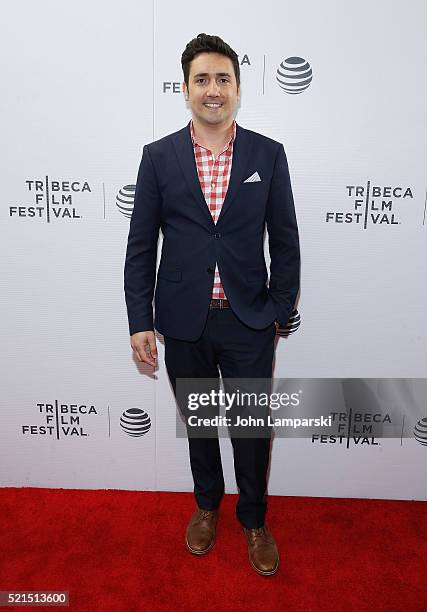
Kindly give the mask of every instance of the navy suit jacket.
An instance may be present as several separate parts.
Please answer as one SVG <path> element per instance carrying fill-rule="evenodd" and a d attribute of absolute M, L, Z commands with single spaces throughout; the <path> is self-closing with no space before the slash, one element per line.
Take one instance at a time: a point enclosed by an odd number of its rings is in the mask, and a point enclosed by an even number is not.
<path fill-rule="evenodd" d="M 124 284 L 130 334 L 155 328 L 163 335 L 190 341 L 196 340 L 201 334 L 209 311 L 216 262 L 225 293 L 234 312 L 243 323 L 254 329 L 264 329 L 276 319 L 283 327 L 287 323 L 298 293 L 300 261 L 298 231 L 287 161 L 283 145 L 267 137 L 237 125 L 229 187 L 218 221 L 214 223 L 200 186 L 191 138 L 190 123 L 182 129 L 145 146 L 138 174 L 133 212 L 130 224 L 124 274 Z M 265 227 L 268 231 L 271 264 L 269 283 L 264 254 L 264 239 Z M 156 280 L 156 260 L 159 230 L 163 233 L 162 253 Z M 244 183 L 246 179 L 257 171 L 262 181 Z M 156 316 L 153 322 L 153 295 Z"/>

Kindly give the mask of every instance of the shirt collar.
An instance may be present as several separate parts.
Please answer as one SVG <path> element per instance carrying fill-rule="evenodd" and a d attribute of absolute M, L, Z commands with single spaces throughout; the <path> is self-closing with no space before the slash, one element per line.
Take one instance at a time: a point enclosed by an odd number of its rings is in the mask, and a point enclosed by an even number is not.
<path fill-rule="evenodd" d="M 223 151 L 227 149 L 234 141 L 236 137 L 236 133 L 237 125 L 235 120 L 233 120 L 232 129 L 232 134 L 229 141 L 228 142 L 225 146 L 223 150 Z M 191 139 L 194 147 L 196 145 L 201 146 L 203 146 L 198 144 L 195 138 L 194 129 L 192 118 L 190 121 L 190 129 Z"/>

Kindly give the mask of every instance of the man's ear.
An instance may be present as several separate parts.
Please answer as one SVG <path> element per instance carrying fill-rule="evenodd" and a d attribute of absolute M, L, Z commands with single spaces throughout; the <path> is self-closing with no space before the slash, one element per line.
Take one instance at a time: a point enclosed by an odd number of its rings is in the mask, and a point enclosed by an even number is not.
<path fill-rule="evenodd" d="M 185 80 L 182 84 L 182 90 L 184 94 L 185 100 L 187 100 L 189 99 L 187 86 L 186 85 Z"/>

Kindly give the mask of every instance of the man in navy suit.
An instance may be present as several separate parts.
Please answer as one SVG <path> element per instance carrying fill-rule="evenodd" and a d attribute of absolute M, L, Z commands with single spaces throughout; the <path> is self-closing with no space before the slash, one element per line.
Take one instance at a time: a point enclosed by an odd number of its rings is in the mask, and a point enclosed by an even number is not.
<path fill-rule="evenodd" d="M 271 379 L 276 325 L 285 326 L 293 309 L 299 288 L 299 246 L 297 225 L 286 155 L 282 144 L 238 125 L 234 118 L 240 97 L 240 72 L 237 54 L 220 37 L 201 34 L 187 44 L 181 59 L 184 76 L 183 91 L 191 109 L 192 119 L 186 127 L 144 147 L 137 182 L 125 264 L 125 291 L 132 347 L 138 360 L 156 366 L 157 353 L 154 328 L 164 335 L 166 368 L 176 395 L 178 379 L 226 379 Z M 273 575 L 279 567 L 279 555 L 273 536 L 265 524 L 267 474 L 270 450 L 270 437 L 230 436 L 233 448 L 235 473 L 239 494 L 236 512 L 247 539 L 250 563 L 262 575 Z M 206 554 L 214 545 L 220 500 L 225 491 L 218 436 L 205 437 L 189 436 L 189 452 L 197 507 L 186 529 L 186 547 L 194 554 Z M 271 264 L 269 281 L 264 256 L 264 229 L 268 231 Z M 156 260 L 159 229 L 163 235 L 162 253 L 156 280 Z"/>

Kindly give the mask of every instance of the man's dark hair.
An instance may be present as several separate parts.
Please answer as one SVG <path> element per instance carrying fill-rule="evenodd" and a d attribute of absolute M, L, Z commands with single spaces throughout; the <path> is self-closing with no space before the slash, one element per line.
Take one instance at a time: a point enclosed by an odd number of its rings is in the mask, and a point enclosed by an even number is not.
<path fill-rule="evenodd" d="M 201 32 L 197 37 L 191 40 L 186 46 L 181 58 L 181 62 L 184 76 L 184 80 L 188 89 L 189 85 L 189 81 L 190 65 L 195 56 L 201 53 L 208 52 L 213 52 L 218 53 L 230 58 L 233 65 L 237 86 L 238 88 L 240 85 L 240 69 L 238 60 L 238 56 L 234 50 L 224 41 L 220 37 L 209 35 Z"/>

